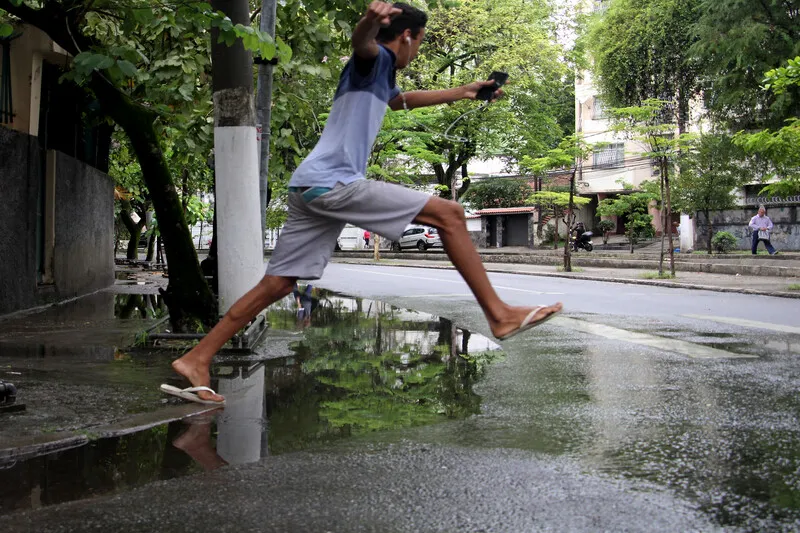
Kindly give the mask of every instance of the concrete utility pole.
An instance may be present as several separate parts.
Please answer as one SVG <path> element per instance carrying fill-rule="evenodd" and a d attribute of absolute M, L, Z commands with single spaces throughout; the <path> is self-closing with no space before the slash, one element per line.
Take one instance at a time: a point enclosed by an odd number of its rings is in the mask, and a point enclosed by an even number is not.
<path fill-rule="evenodd" d="M 263 242 L 260 227 L 258 184 L 258 153 L 252 72 L 252 58 L 239 39 L 230 47 L 218 42 L 218 29 L 212 31 L 212 68 L 215 126 L 214 130 L 216 211 L 217 219 L 217 241 L 219 284 L 219 313 L 224 315 L 234 302 L 254 286 L 263 275 Z M 212 8 L 226 14 L 234 24 L 250 25 L 248 0 L 212 0 Z"/>
<path fill-rule="evenodd" d="M 259 187 L 262 236 L 261 240 L 263 249 L 266 235 L 266 209 L 268 201 L 268 195 L 269 183 L 268 178 L 269 170 L 271 123 L 271 113 L 273 78 L 273 64 L 260 64 L 258 70 L 257 99 L 257 114 L 258 124 L 261 129 L 259 145 L 260 149 Z M 269 34 L 274 40 L 276 21 L 276 0 L 262 0 L 260 30 Z"/>

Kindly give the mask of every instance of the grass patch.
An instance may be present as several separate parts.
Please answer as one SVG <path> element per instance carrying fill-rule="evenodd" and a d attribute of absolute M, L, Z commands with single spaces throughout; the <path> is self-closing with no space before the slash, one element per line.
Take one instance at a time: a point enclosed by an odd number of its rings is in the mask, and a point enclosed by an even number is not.
<path fill-rule="evenodd" d="M 579 267 L 573 266 L 571 270 L 571 272 L 575 273 L 584 272 L 584 269 Z M 556 269 L 559 272 L 565 272 L 565 270 L 563 266 L 557 266 Z"/>
<path fill-rule="evenodd" d="M 800 284 L 792 284 L 788 286 L 788 290 L 795 290 L 800 291 Z"/>
<path fill-rule="evenodd" d="M 675 279 L 677 276 L 667 272 L 660 274 L 657 272 L 648 272 L 641 275 L 640 277 L 644 279 Z"/>

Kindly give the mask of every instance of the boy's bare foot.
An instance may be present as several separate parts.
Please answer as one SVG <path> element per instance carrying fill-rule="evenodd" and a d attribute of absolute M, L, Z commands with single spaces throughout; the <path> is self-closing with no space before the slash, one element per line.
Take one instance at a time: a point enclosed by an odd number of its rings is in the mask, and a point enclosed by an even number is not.
<path fill-rule="evenodd" d="M 210 374 L 207 366 L 203 366 L 195 364 L 190 357 L 191 352 L 172 362 L 173 371 L 187 378 L 193 386 L 210 386 Z M 224 402 L 224 397 L 218 394 L 213 394 L 207 391 L 200 391 L 196 393 L 201 399 L 218 402 Z"/>
<path fill-rule="evenodd" d="M 490 322 L 490 326 L 495 337 L 501 340 L 508 338 L 520 332 L 535 326 L 550 318 L 562 310 L 563 306 L 561 302 L 548 306 L 524 307 L 509 307 L 506 317 L 500 321 L 496 322 Z M 528 317 L 535 309 L 536 311 L 531 318 Z"/>

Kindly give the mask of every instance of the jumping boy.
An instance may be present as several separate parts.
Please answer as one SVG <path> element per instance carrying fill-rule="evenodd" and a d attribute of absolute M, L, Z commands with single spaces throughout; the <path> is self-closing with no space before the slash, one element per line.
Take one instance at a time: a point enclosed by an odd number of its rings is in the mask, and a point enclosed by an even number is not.
<path fill-rule="evenodd" d="M 224 398 L 210 389 L 210 367 L 213 357 L 224 344 L 263 309 L 291 293 L 298 279 L 319 280 L 334 250 L 337 239 L 347 222 L 397 241 L 407 225 L 413 222 L 438 228 L 446 254 L 467 283 L 484 313 L 494 336 L 503 340 L 552 318 L 562 307 L 561 302 L 550 306 L 512 307 L 502 301 L 493 288 L 467 231 L 463 208 L 457 203 L 392 184 L 364 179 L 368 157 L 388 107 L 394 110 L 416 108 L 475 98 L 479 90 L 493 81 L 479 81 L 446 90 L 417 91 L 401 94 L 395 83 L 396 70 L 407 67 L 416 56 L 425 34 L 427 14 L 404 3 L 391 4 L 377 1 L 371 4 L 352 34 L 353 54 L 342 73 L 328 120 L 318 144 L 293 174 L 289 184 L 288 217 L 262 280 L 234 304 L 221 320 L 196 347 L 172 363 L 173 369 L 191 382 L 194 387 L 181 391 L 167 386 L 165 391 L 191 401 L 214 404 L 224 402 Z"/>

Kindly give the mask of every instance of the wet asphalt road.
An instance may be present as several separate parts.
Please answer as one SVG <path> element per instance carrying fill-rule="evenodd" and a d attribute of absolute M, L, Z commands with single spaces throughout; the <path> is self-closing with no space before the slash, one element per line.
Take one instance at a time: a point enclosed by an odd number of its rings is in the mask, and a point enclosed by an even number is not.
<path fill-rule="evenodd" d="M 564 301 L 566 316 L 503 344 L 505 356 L 491 364 L 473 390 L 480 396 L 480 413 L 462 419 L 398 430 L 373 432 L 306 451 L 275 455 L 258 462 L 156 483 L 117 496 L 73 503 L 2 517 L 10 531 L 181 531 L 200 528 L 221 531 L 577 531 L 794 531 L 800 529 L 800 434 L 797 417 L 800 407 L 800 308 L 796 300 L 513 275 L 493 274 L 491 278 L 503 298 L 516 305 Z M 371 298 L 453 319 L 456 326 L 489 334 L 479 309 L 456 272 L 331 264 L 318 286 L 353 295 Z"/>

